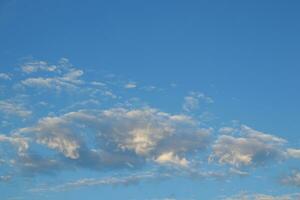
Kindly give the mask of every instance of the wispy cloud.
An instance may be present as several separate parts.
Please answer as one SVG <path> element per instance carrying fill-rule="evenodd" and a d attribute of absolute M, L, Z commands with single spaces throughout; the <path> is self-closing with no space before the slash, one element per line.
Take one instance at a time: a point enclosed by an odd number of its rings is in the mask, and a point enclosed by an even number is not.
<path fill-rule="evenodd" d="M 223 200 L 295 200 L 300 198 L 300 194 L 298 193 L 289 194 L 281 195 L 277 195 L 259 194 L 251 194 L 243 192 L 243 193 L 238 194 L 231 197 L 220 198 Z"/>
<path fill-rule="evenodd" d="M 259 165 L 263 165 L 270 161 L 280 160 L 285 158 L 285 148 L 283 147 L 287 140 L 272 135 L 257 131 L 247 126 L 243 125 L 236 131 L 241 135 L 237 137 L 229 135 L 220 135 L 212 146 L 213 152 L 210 158 L 212 160 L 216 159 L 219 163 L 224 164 L 228 164 L 236 167 L 240 167 L 253 165 L 255 166 Z M 227 132 L 235 131 L 236 129 L 224 128 L 220 130 L 222 133 Z"/>
<path fill-rule="evenodd" d="M 290 174 L 283 177 L 282 176 L 281 183 L 282 183 L 286 185 L 294 186 L 296 187 L 300 187 L 300 172 L 299 170 L 295 170 L 290 173 Z"/>
<path fill-rule="evenodd" d="M 202 93 L 196 92 L 191 92 L 185 97 L 184 98 L 184 102 L 182 106 L 183 110 L 187 112 L 193 111 L 198 109 L 201 103 L 213 103 L 213 99 L 210 97 L 209 97 Z"/>
<path fill-rule="evenodd" d="M 11 76 L 8 74 L 4 73 L 0 73 L 0 79 L 7 80 L 11 80 Z"/>
<path fill-rule="evenodd" d="M 150 172 L 145 172 L 143 173 L 138 174 L 134 174 L 127 176 L 118 176 L 112 177 L 98 178 L 86 178 L 73 181 L 67 183 L 61 184 L 54 186 L 46 186 L 30 189 L 30 192 L 61 192 L 69 190 L 71 190 L 83 187 L 94 186 L 111 185 L 109 186 L 123 185 L 127 185 L 134 184 L 140 181 L 155 180 L 153 179 L 163 178 L 170 175 L 166 174 L 162 174 L 158 175 L 154 173 Z"/>
<path fill-rule="evenodd" d="M 5 115 L 10 115 L 22 117 L 26 117 L 32 114 L 32 111 L 31 111 L 27 109 L 22 105 L 15 102 L 11 100 L 4 100 L 0 101 L 0 112 Z"/>

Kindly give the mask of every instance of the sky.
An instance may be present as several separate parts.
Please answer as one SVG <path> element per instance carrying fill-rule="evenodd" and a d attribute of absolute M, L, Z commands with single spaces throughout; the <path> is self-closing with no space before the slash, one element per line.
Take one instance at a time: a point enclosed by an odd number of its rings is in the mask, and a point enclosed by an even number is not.
<path fill-rule="evenodd" d="M 65 0 L 35 1 L 0 0 L 0 200 L 63 200 L 67 199 L 150 200 L 300 200 L 300 105 L 300 56 L 300 2 L 295 0 L 288 1 L 268 0 L 239 1 L 235 0 L 217 1 L 155 1 L 98 1 L 94 0 L 78 1 Z"/>

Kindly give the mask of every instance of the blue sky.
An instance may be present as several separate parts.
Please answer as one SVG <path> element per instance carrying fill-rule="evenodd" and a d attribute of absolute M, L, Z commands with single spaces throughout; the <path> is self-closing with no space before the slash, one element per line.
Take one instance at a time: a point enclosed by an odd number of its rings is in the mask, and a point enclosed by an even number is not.
<path fill-rule="evenodd" d="M 1 0 L 0 5 L 0 195 L 3 200 L 33 200 L 37 199 L 56 200 L 68 199 L 157 200 L 295 200 L 300 199 L 300 127 L 300 93 L 299 65 L 300 41 L 300 3 L 296 1 L 101 1 L 93 0 L 82 2 L 52 0 L 48 1 L 29 1 Z"/>

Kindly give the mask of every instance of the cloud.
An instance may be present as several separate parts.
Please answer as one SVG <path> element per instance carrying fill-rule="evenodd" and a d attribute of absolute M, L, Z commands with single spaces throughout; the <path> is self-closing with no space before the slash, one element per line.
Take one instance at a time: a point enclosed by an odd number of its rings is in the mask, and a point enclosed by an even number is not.
<path fill-rule="evenodd" d="M 11 76 L 5 73 L 0 73 L 0 79 L 7 80 L 11 80 Z"/>
<path fill-rule="evenodd" d="M 133 89 L 137 87 L 136 83 L 132 82 L 125 84 L 124 87 L 126 89 Z"/>
<path fill-rule="evenodd" d="M 286 185 L 298 187 L 300 187 L 300 171 L 298 170 L 293 170 L 291 174 L 286 176 L 281 179 L 281 182 Z"/>
<path fill-rule="evenodd" d="M 33 113 L 29 110 L 28 110 L 21 105 L 14 102 L 10 100 L 3 100 L 1 101 L 0 102 L 0 111 L 2 114 L 15 116 L 22 117 L 27 117 Z"/>
<path fill-rule="evenodd" d="M 54 89 L 59 91 L 63 89 L 76 89 L 84 81 L 80 79 L 84 72 L 82 70 L 74 68 L 69 62 L 68 60 L 63 58 L 59 61 L 60 62 L 56 65 L 49 66 L 46 62 L 42 61 L 36 61 L 22 65 L 21 68 L 23 71 L 29 74 L 42 70 L 43 71 L 48 71 L 55 72 L 52 76 L 48 77 L 50 76 L 29 77 L 21 81 L 21 84 L 28 87 L 40 88 L 49 89 Z"/>
<path fill-rule="evenodd" d="M 207 96 L 202 93 L 196 92 L 190 92 L 188 96 L 184 97 L 184 102 L 182 106 L 183 110 L 187 112 L 190 112 L 199 108 L 201 102 L 208 103 L 213 103 L 213 99 Z"/>
<path fill-rule="evenodd" d="M 221 199 L 224 200 L 293 200 L 298 199 L 300 198 L 300 194 L 298 193 L 289 194 L 279 195 L 274 195 L 260 194 L 256 194 L 240 193 L 240 194 L 232 196 L 233 197 L 226 197 Z"/>
<path fill-rule="evenodd" d="M 41 71 L 53 72 L 57 70 L 57 66 L 53 65 L 49 65 L 47 62 L 43 61 L 28 61 L 30 62 L 25 62 L 25 63 L 21 65 L 21 70 L 26 73 L 28 74 L 36 72 Z"/>
<path fill-rule="evenodd" d="M 70 112 L 58 117 L 50 117 L 42 118 L 35 126 L 19 129 L 15 134 L 29 137 L 35 143 L 31 145 L 41 145 L 47 147 L 47 149 L 57 152 L 63 155 L 66 159 L 60 159 L 60 162 L 80 167 L 84 167 L 96 169 L 120 167 L 136 167 L 144 163 L 151 162 L 159 165 L 178 166 L 185 166 L 189 165 L 188 156 L 200 151 L 207 147 L 211 129 L 199 128 L 195 120 L 188 116 L 184 115 L 174 115 L 151 108 L 135 109 L 130 110 L 122 108 L 114 108 L 106 110 L 81 110 L 74 112 Z"/>
<path fill-rule="evenodd" d="M 155 161 L 158 163 L 163 164 L 175 164 L 177 166 L 187 167 L 189 163 L 186 158 L 180 158 L 172 152 L 166 152 L 168 153 L 164 153 L 157 157 Z"/>
<path fill-rule="evenodd" d="M 29 147 L 28 141 L 29 140 L 23 137 L 17 136 L 12 136 L 0 135 L 0 146 L 2 142 L 7 142 L 11 144 L 15 147 L 16 147 L 19 155 L 21 155 L 25 153 Z"/>
<path fill-rule="evenodd" d="M 164 174 L 160 174 L 159 176 L 156 174 L 152 172 L 144 172 L 144 173 L 128 175 L 129 176 L 117 176 L 113 177 L 97 178 L 99 179 L 93 178 L 86 178 L 73 181 L 59 185 L 35 188 L 30 190 L 32 192 L 61 192 L 75 189 L 83 187 L 96 186 L 111 185 L 109 186 L 123 185 L 127 185 L 134 184 L 140 181 L 147 180 L 152 180 L 165 177 L 170 175 Z"/>
<path fill-rule="evenodd" d="M 287 151 L 287 156 L 291 158 L 300 159 L 300 149 L 288 148 Z"/>
<path fill-rule="evenodd" d="M 262 133 L 244 125 L 238 130 L 240 136 L 237 137 L 229 135 L 220 135 L 215 142 L 212 147 L 213 152 L 209 159 L 213 160 L 217 160 L 220 164 L 228 164 L 237 167 L 249 166 L 254 165 L 261 165 L 265 164 L 270 161 L 282 160 L 285 156 L 285 150 L 282 146 L 287 142 L 283 139 L 269 134 Z"/>
<path fill-rule="evenodd" d="M 7 182 L 11 180 L 13 178 L 9 175 L 2 176 L 4 175 L 0 176 L 0 182 Z"/>

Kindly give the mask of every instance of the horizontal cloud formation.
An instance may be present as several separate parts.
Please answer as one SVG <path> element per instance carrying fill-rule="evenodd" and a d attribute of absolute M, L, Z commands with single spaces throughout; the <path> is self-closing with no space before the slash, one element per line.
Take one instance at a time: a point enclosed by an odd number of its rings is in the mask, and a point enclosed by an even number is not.
<path fill-rule="evenodd" d="M 9 94 L 0 101 L 1 126 L 4 123 L 0 136 L 0 183 L 13 181 L 16 176 L 36 177 L 42 174 L 49 174 L 77 170 L 93 170 L 97 172 L 110 172 L 127 173 L 126 176 L 117 177 L 83 178 L 53 186 L 33 189 L 32 192 L 55 191 L 62 191 L 84 186 L 107 185 L 125 185 L 139 181 L 173 176 L 223 179 L 233 175 L 244 176 L 251 176 L 251 167 L 259 167 L 289 159 L 300 159 L 300 149 L 290 147 L 288 141 L 275 135 L 258 131 L 245 125 L 219 128 L 219 132 L 214 132 L 214 126 L 204 126 L 203 118 L 197 113 L 202 106 L 213 103 L 213 99 L 199 92 L 190 92 L 183 99 L 180 112 L 168 112 L 149 106 L 148 102 L 143 102 L 139 96 L 131 96 L 126 93 L 163 91 L 148 86 L 128 80 L 115 80 L 114 74 L 101 79 L 95 78 L 86 79 L 84 71 L 73 66 L 67 59 L 63 58 L 55 65 L 42 61 L 32 61 L 26 62 L 20 66 L 19 75 L 0 73 L 1 82 L 10 82 L 2 88 L 1 94 Z M 226 199 L 245 199 L 270 200 L 292 199 L 296 196 L 288 196 L 255 195 L 243 194 Z M 295 171 L 281 180 L 283 184 L 300 187 L 299 171 Z M 142 173 L 148 169 L 155 171 L 155 173 Z"/>
<path fill-rule="evenodd" d="M 161 165 L 167 165 L 183 167 L 187 167 L 189 163 L 188 156 L 200 152 L 207 147 L 211 129 L 199 128 L 197 122 L 193 119 L 185 115 L 174 115 L 150 108 L 138 109 L 130 110 L 122 108 L 114 108 L 107 110 L 82 110 L 75 112 L 70 112 L 58 117 L 46 117 L 41 119 L 36 125 L 20 129 L 14 133 L 15 137 L 10 137 L 2 136 L 3 139 L 19 145 L 22 155 L 19 156 L 25 168 L 34 170 L 41 169 L 46 170 L 46 167 L 54 168 L 59 168 L 62 162 L 82 167 L 97 169 L 112 167 L 136 167 L 144 163 L 151 163 Z M 56 152 L 62 155 L 59 159 L 55 156 L 45 158 L 41 152 L 46 151 L 34 152 L 37 145 L 44 146 L 51 152 Z M 32 157 L 32 155 L 39 156 L 39 159 Z M 23 138 L 20 142 L 18 138 Z"/>
<path fill-rule="evenodd" d="M 230 197 L 225 198 L 222 200 L 295 200 L 300 198 L 300 194 L 298 193 L 282 195 L 274 195 L 258 194 L 254 194 L 243 193 Z"/>

